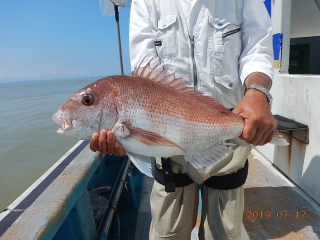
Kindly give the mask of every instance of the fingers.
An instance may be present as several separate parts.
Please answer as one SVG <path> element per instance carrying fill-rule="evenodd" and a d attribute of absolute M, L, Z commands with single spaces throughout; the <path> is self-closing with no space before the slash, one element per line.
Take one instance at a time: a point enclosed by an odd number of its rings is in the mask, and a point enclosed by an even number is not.
<path fill-rule="evenodd" d="M 114 133 L 105 129 L 101 129 L 100 134 L 98 133 L 94 133 L 91 138 L 90 147 L 91 150 L 95 152 L 98 151 L 101 153 L 110 154 L 117 156 L 122 156 L 126 154 L 125 150 L 124 150 L 119 142 L 116 142 Z"/>
<path fill-rule="evenodd" d="M 267 143 L 266 140 L 269 136 L 272 132 L 273 134 L 273 130 L 268 130 L 264 129 L 260 130 L 258 128 L 257 133 L 251 141 L 249 141 L 249 143 L 255 145 L 253 146 L 258 146 L 263 145 Z"/>
<path fill-rule="evenodd" d="M 257 130 L 257 126 L 254 126 L 256 125 L 249 120 L 247 118 L 245 121 L 245 126 L 243 130 L 242 135 L 239 137 L 241 138 L 248 142 L 252 144 L 251 142 L 254 137 L 256 134 Z"/>
<path fill-rule="evenodd" d="M 101 153 L 108 153 L 107 148 L 107 132 L 109 132 L 105 129 L 102 129 L 100 132 L 99 140 L 98 151 Z"/>
<path fill-rule="evenodd" d="M 240 137 L 245 140 L 249 143 L 254 145 L 257 146 L 263 145 L 270 142 L 271 141 L 273 137 L 274 131 L 276 128 L 276 120 L 272 118 L 265 119 L 267 118 L 257 119 L 251 121 L 247 119 L 245 122 L 245 127 L 241 136 Z"/>
<path fill-rule="evenodd" d="M 267 124 L 265 124 L 263 129 L 259 132 L 261 132 L 261 137 L 254 140 L 254 141 L 253 145 L 258 146 L 265 145 L 265 144 L 270 142 L 273 136 L 274 130 L 275 128 L 273 124 L 271 123 Z M 270 139 L 269 141 L 267 140 Z"/>
<path fill-rule="evenodd" d="M 272 131 L 266 139 L 264 143 L 260 145 L 263 145 L 267 143 L 270 143 L 272 140 L 274 135 L 274 131 Z"/>
<path fill-rule="evenodd" d="M 98 141 L 99 137 L 99 133 L 94 133 L 92 136 L 90 144 L 90 149 L 95 152 L 98 151 L 99 142 Z"/>
<path fill-rule="evenodd" d="M 271 141 L 275 129 L 277 125 L 277 120 L 273 116 L 269 108 L 268 103 L 264 94 L 258 91 L 254 91 L 252 90 L 246 94 L 244 98 L 240 101 L 234 109 L 232 113 L 239 115 L 244 118 L 244 128 L 242 133 L 240 137 L 249 143 L 257 146 L 259 145 L 263 145 Z"/>
<path fill-rule="evenodd" d="M 107 133 L 107 152 L 110 154 L 114 155 L 115 153 L 115 137 L 113 132 L 109 131 Z"/>
<path fill-rule="evenodd" d="M 125 150 L 123 149 L 121 144 L 119 142 L 115 142 L 115 155 L 118 156 L 122 156 L 126 154 Z"/>

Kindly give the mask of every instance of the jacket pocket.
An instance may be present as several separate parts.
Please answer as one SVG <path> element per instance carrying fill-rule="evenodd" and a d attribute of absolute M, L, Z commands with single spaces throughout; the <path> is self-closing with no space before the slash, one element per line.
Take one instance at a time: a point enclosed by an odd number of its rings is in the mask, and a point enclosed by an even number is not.
<path fill-rule="evenodd" d="M 158 22 L 158 27 L 157 25 L 158 30 L 156 34 L 155 35 L 155 40 L 154 38 L 155 45 L 159 58 L 165 61 L 171 60 L 173 58 L 177 55 L 177 25 L 177 15 L 164 15 L 166 16 L 161 16 Z"/>
<path fill-rule="evenodd" d="M 241 28 L 237 28 L 239 29 L 232 30 L 228 32 L 222 34 L 222 37 L 223 39 L 229 36 L 237 33 L 241 31 Z"/>
<path fill-rule="evenodd" d="M 241 29 L 242 17 L 232 16 L 225 15 L 224 17 L 217 17 L 209 16 L 208 20 L 210 24 L 209 47 L 210 50 L 209 55 L 211 56 L 212 66 L 212 72 L 214 77 L 214 81 L 222 85 L 226 88 L 232 90 L 237 88 L 242 83 L 239 79 L 238 66 L 238 60 L 240 56 L 241 52 Z"/>

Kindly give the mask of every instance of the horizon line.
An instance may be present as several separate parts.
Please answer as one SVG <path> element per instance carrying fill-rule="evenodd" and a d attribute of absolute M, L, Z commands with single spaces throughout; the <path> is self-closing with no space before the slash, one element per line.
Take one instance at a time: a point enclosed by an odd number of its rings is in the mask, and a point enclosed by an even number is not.
<path fill-rule="evenodd" d="M 13 82 L 0 82 L 0 85 L 4 85 L 15 84 L 22 83 L 39 82 L 47 81 L 64 80 L 78 79 L 87 78 L 99 78 L 97 79 L 102 78 L 107 76 L 92 76 L 90 77 L 81 77 L 65 78 L 50 79 L 40 80 L 25 80 Z M 124 74 L 126 75 L 130 75 L 131 73 L 129 74 Z"/>

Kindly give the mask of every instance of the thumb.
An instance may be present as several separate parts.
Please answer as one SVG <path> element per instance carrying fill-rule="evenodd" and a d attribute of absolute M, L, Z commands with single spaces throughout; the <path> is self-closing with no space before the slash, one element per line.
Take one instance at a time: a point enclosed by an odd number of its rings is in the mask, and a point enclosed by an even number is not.
<path fill-rule="evenodd" d="M 233 113 L 237 115 L 240 115 L 240 107 L 237 106 L 239 105 L 235 106 L 236 107 L 232 110 L 232 114 Z"/>

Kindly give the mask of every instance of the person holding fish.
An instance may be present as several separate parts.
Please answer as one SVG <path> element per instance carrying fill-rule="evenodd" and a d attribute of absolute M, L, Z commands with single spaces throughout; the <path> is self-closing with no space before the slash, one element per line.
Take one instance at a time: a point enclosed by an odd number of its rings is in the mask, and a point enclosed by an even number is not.
<path fill-rule="evenodd" d="M 130 23 L 130 54 L 132 68 L 147 66 L 143 73 L 136 75 L 151 77 L 144 72 L 159 73 L 166 69 L 182 81 L 186 87 L 194 88 L 194 92 L 200 92 L 220 102 L 224 107 L 215 102 L 209 104 L 217 106 L 218 112 L 210 113 L 213 118 L 220 113 L 227 113 L 228 109 L 232 111 L 225 119 L 229 116 L 241 117 L 242 124 L 239 132 L 229 136 L 209 151 L 205 150 L 197 155 L 179 153 L 169 158 L 155 155 L 156 159 L 153 169 L 155 180 L 151 196 L 151 204 L 152 222 L 150 228 L 150 239 L 189 239 L 196 222 L 199 195 L 198 184 L 202 184 L 202 214 L 199 235 L 199 239 L 209 239 L 228 240 L 241 238 L 241 228 L 244 206 L 244 192 L 242 186 L 246 180 L 248 169 L 247 158 L 253 146 L 262 145 L 270 142 L 274 138 L 277 123 L 270 110 L 272 99 L 269 90 L 272 84 L 273 73 L 272 30 L 271 21 L 262 0 L 136 0 L 132 0 Z M 103 129 L 93 134 L 91 140 L 91 150 L 121 156 L 129 152 L 112 130 Z M 160 132 L 151 136 L 166 142 L 167 146 L 173 146 L 177 141 L 162 140 Z M 199 99 L 198 107 L 208 103 L 208 99 Z M 190 116 L 198 111 L 196 107 L 189 107 Z M 136 132 L 133 127 L 128 127 L 130 133 Z M 139 134 L 150 141 L 148 134 Z M 206 139 L 205 132 L 212 133 L 208 130 L 200 134 Z M 190 131 L 188 136 L 192 139 L 194 132 Z M 135 125 L 126 121 L 124 125 Z M 186 129 L 190 129 L 193 125 L 187 125 Z M 196 119 L 192 124 L 197 125 Z M 184 105 L 177 100 L 177 104 Z M 188 148 L 183 148 L 185 153 Z M 206 160 L 209 164 L 203 164 Z"/>

